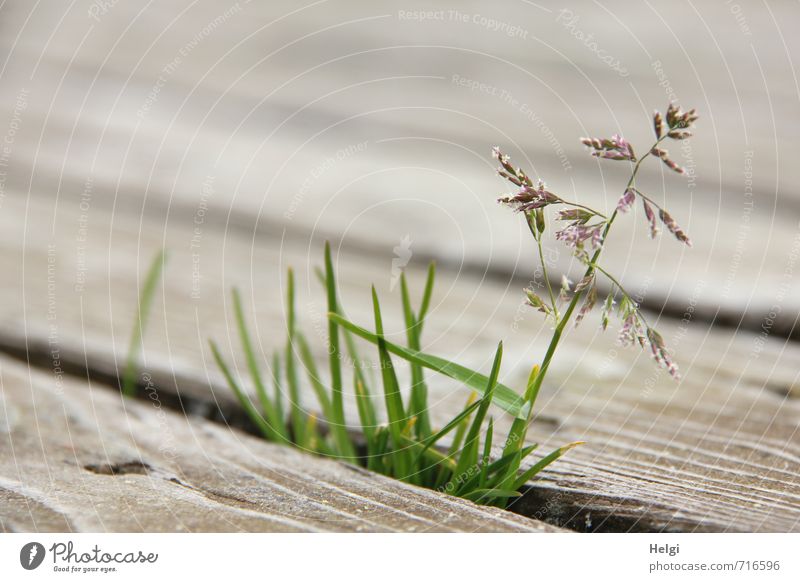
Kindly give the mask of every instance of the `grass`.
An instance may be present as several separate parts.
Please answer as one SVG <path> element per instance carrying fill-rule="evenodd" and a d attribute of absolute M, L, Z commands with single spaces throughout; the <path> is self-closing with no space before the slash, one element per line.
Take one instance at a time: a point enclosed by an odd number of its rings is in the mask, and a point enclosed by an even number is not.
<path fill-rule="evenodd" d="M 578 443 L 573 443 L 555 450 L 523 470 L 523 461 L 534 453 L 537 445 L 525 445 L 537 393 L 533 388 L 539 369 L 533 369 L 525 393 L 521 395 L 499 382 L 504 345 L 498 344 L 489 376 L 421 351 L 421 336 L 433 292 L 436 268 L 431 264 L 419 306 L 414 310 L 405 274 L 401 275 L 401 295 L 407 345 L 394 344 L 385 338 L 381 306 L 376 290 L 372 288 L 373 332 L 352 322 L 341 311 L 329 244 L 324 251 L 324 271 L 320 274 L 328 307 L 327 374 L 323 379 L 307 339 L 297 327 L 293 272 L 289 270 L 286 294 L 287 338 L 282 351 L 274 353 L 269 362 L 260 362 L 254 351 L 239 291 L 232 292 L 234 314 L 249 381 L 255 392 L 253 399 L 243 387 L 243 380 L 232 371 L 214 340 L 209 341 L 212 354 L 230 388 L 264 438 L 353 463 L 412 484 L 445 492 L 483 504 L 505 507 L 525 483 Z M 425 370 L 446 376 L 462 384 L 470 393 L 462 410 L 440 428 L 431 427 Z M 375 346 L 379 378 L 369 377 L 355 340 L 359 339 Z M 350 376 L 360 427 L 348 427 L 344 412 L 346 372 Z M 315 396 L 321 417 L 307 412 L 301 399 L 299 373 L 304 372 Z M 511 415 L 514 421 L 504 443 L 496 442 L 492 409 Z M 397 375 L 395 357 L 410 366 L 410 385 L 405 398 Z M 493 458 L 493 445 L 503 452 Z M 382 415 L 376 402 L 383 402 Z M 449 435 L 449 447 L 442 446 Z"/>
<path fill-rule="evenodd" d="M 144 283 L 138 294 L 138 305 L 128 349 L 122 383 L 122 393 L 127 396 L 134 396 L 137 386 L 137 376 L 139 364 L 139 357 L 142 346 L 142 341 L 156 289 L 157 284 L 163 271 L 167 256 L 163 248 L 153 259 L 148 270 Z"/>
<path fill-rule="evenodd" d="M 520 493 L 519 488 L 580 442 L 558 448 L 524 468 L 523 463 L 538 447 L 525 443 L 537 396 L 561 339 L 571 321 L 578 325 L 590 311 L 599 306 L 604 331 L 615 309 L 622 323 L 619 336 L 621 344 L 648 347 L 657 363 L 679 380 L 678 369 L 660 334 L 648 324 L 638 303 L 598 261 L 614 221 L 640 201 L 652 239 L 660 232 L 659 222 L 681 242 L 691 246 L 691 240 L 662 205 L 636 187 L 637 174 L 645 159 L 657 159 L 679 175 L 685 173 L 664 148 L 666 140 L 687 140 L 697 115 L 694 109 L 685 112 L 671 102 L 664 117 L 656 110 L 653 119 L 655 142 L 638 158 L 631 144 L 620 136 L 580 139 L 595 158 L 630 163 L 632 172 L 611 216 L 550 192 L 540 180 L 535 183 L 524 170 L 511 166 L 510 158 L 494 147 L 493 155 L 499 162 L 498 174 L 518 190 L 498 200 L 524 216 L 539 256 L 545 297 L 540 297 L 533 285 L 526 290 L 527 304 L 553 320 L 553 333 L 541 365 L 532 369 L 523 395 L 499 382 L 503 351 L 502 343 L 498 344 L 489 376 L 422 351 L 421 337 L 433 294 L 435 267 L 431 263 L 419 305 L 415 310 L 405 275 L 400 276 L 401 302 L 407 346 L 386 340 L 378 294 L 372 287 L 373 331 L 350 321 L 341 310 L 329 244 L 324 247 L 324 268 L 319 274 L 327 300 L 327 375 L 321 375 L 310 344 L 297 325 L 293 271 L 288 272 L 286 295 L 287 324 L 285 345 L 262 363 L 253 348 L 240 293 L 233 289 L 233 308 L 243 356 L 256 400 L 243 388 L 243 379 L 231 370 L 215 341 L 210 341 L 211 352 L 223 375 L 249 417 L 266 439 L 360 465 L 406 482 L 450 493 L 479 503 L 503 507 Z M 430 418 L 425 370 L 451 378 L 470 391 L 463 409 L 439 429 L 433 427 Z M 135 393 L 137 363 L 144 327 L 165 258 L 163 251 L 153 261 L 142 288 L 121 390 L 127 395 Z M 553 292 L 542 245 L 556 223 L 561 225 L 552 236 L 565 244 L 585 267 L 582 279 L 575 285 L 564 276 L 559 294 Z M 361 427 L 353 431 L 345 418 L 345 374 L 352 375 L 352 391 Z M 366 372 L 357 347 L 356 338 L 376 347 L 379 379 Z M 307 412 L 301 399 L 300 376 L 303 371 L 313 392 L 320 416 Z M 504 442 L 498 443 L 491 411 L 497 409 L 513 418 Z M 405 361 L 410 366 L 410 385 L 404 398 L 393 357 Z M 604 301 L 599 302 L 598 277 L 607 279 L 611 289 Z M 383 410 L 380 414 L 374 396 L 382 391 Z"/>

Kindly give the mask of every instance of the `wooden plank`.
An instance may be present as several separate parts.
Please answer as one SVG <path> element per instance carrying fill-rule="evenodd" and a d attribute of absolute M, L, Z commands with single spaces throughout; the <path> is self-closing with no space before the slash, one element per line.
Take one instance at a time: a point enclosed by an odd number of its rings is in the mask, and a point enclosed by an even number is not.
<path fill-rule="evenodd" d="M 403 532 L 454 531 L 554 532 L 559 529 L 533 520 L 408 485 L 341 463 L 314 457 L 286 447 L 270 444 L 218 424 L 183 416 L 159 407 L 161 402 L 125 402 L 113 391 L 71 378 L 58 389 L 50 374 L 1 357 L 0 368 L 0 531 L 126 531 L 340 531 Z"/>
<path fill-rule="evenodd" d="M 681 364 L 684 380 L 677 384 L 654 368 L 646 353 L 618 348 L 610 336 L 598 334 L 595 319 L 568 333 L 540 397 L 541 412 L 530 437 L 542 443 L 542 451 L 576 440 L 588 441 L 547 470 L 528 495 L 527 514 L 578 529 L 709 531 L 796 531 L 800 526 L 800 448 L 797 432 L 800 346 L 769 336 L 711 328 L 693 320 L 690 312 L 682 322 L 664 318 L 657 324 Z M 115 363 L 126 350 L 138 280 L 155 250 L 165 243 L 172 253 L 145 343 L 145 366 L 166 396 L 177 389 L 193 403 L 230 406 L 231 396 L 208 356 L 206 338 L 217 338 L 227 353 L 240 353 L 227 302 L 229 285 L 240 284 L 264 358 L 282 345 L 283 316 L 280 295 L 283 269 L 290 263 L 297 269 L 300 319 L 319 357 L 324 358 L 324 304 L 311 269 L 318 261 L 322 241 L 307 242 L 257 230 L 255 237 L 209 224 L 203 225 L 199 295 L 192 296 L 192 221 L 174 218 L 167 229 L 150 218 L 132 230 L 95 206 L 91 211 L 91 245 L 82 251 L 88 268 L 82 289 L 75 291 L 76 246 L 73 227 L 80 219 L 73 206 L 61 205 L 55 239 L 39 237 L 53 218 L 48 201 L 29 200 L 27 213 L 8 198 L 1 230 L 6 251 L 0 258 L 0 267 L 20 286 L 4 289 L 0 312 L 4 349 L 27 342 L 51 370 L 53 344 L 62 358 L 114 377 Z M 550 334 L 546 325 L 523 305 L 520 290 L 469 274 L 442 272 L 434 298 L 423 348 L 473 366 L 488 369 L 496 340 L 505 339 L 504 383 L 521 388 L 531 365 L 542 357 Z M 391 292 L 392 256 L 336 253 L 343 304 L 354 321 L 370 325 L 368 282 L 375 282 L 384 301 L 388 334 L 402 330 L 398 291 Z M 465 399 L 463 388 L 431 377 L 432 415 L 439 424 Z M 412 260 L 405 271 L 419 290 L 425 267 Z M 358 424 L 349 393 L 347 411 L 354 428 Z M 497 418 L 497 431 L 507 428 L 507 419 Z M 314 409 L 313 399 L 307 391 L 305 405 Z M 48 272 L 48 252 L 56 267 Z"/>
<path fill-rule="evenodd" d="M 202 197 L 203 184 L 212 178 L 214 195 L 206 202 L 225 218 L 229 209 L 242 221 L 259 215 L 271 225 L 286 224 L 338 238 L 347 224 L 347 242 L 390 250 L 408 235 L 416 252 L 455 266 L 525 273 L 532 267 L 522 245 L 526 230 L 493 201 L 503 187 L 493 175 L 487 147 L 502 142 L 521 164 L 527 160 L 558 192 L 573 193 L 585 202 L 612 207 L 619 194 L 622 168 L 597 165 L 576 142 L 579 135 L 621 130 L 638 142 L 648 139 L 650 107 L 664 105 L 671 95 L 700 108 L 704 120 L 690 150 L 673 149 L 696 166 L 697 178 L 686 185 L 655 164 L 641 182 L 658 198 L 666 194 L 672 212 L 695 238 L 692 251 L 670 244 L 644 245 L 646 228 L 641 217 L 620 222 L 606 253 L 631 287 L 646 287 L 645 303 L 677 313 L 690 301 L 709 319 L 722 315 L 729 324 L 758 329 L 776 304 L 781 308 L 770 333 L 791 334 L 800 305 L 796 265 L 799 168 L 787 163 L 798 118 L 798 84 L 791 70 L 792 47 L 774 40 L 797 15 L 797 6 L 781 4 L 747 12 L 747 35 L 726 4 L 711 4 L 668 11 L 645 5 L 616 10 L 592 3 L 572 10 L 580 19 L 571 26 L 558 12 L 536 6 L 492 6 L 493 19 L 520 25 L 528 34 L 522 39 L 451 17 L 422 23 L 399 17 L 404 4 L 368 8 L 349 2 L 300 9 L 288 2 L 236 4 L 232 12 L 210 1 L 146 7 L 117 5 L 93 19 L 81 10 L 52 1 L 36 4 L 5 2 L 7 62 L 3 70 L 2 113 L 11 122 L 21 89 L 28 91 L 5 185 L 30 193 L 58 192 L 64 203 L 78 204 L 88 176 L 93 180 L 95 201 L 141 203 L 146 195 L 163 207 L 193 214 Z M 625 63 L 629 76 L 621 77 L 575 36 L 577 31 L 592 34 L 599 46 Z M 473 1 L 453 7 L 470 17 L 486 10 Z M 482 83 L 492 91 L 465 89 L 452 76 Z M 561 252 L 558 269 L 570 269 L 569 255 Z"/>

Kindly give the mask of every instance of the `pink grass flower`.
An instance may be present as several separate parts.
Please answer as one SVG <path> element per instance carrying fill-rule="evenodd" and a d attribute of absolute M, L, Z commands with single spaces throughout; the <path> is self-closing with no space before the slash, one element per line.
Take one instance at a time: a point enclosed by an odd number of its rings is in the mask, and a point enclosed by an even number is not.
<path fill-rule="evenodd" d="M 684 231 L 668 213 L 662 209 L 659 213 L 660 218 L 667 227 L 670 232 L 680 241 L 691 247 L 692 245 L 691 241 Z"/>
<path fill-rule="evenodd" d="M 617 210 L 622 213 L 627 213 L 632 207 L 636 199 L 636 195 L 633 189 L 629 188 L 624 193 L 620 198 L 617 205 Z"/>
<path fill-rule="evenodd" d="M 630 143 L 618 134 L 614 134 L 611 138 L 600 139 L 596 138 L 581 138 L 581 142 L 586 146 L 593 150 L 592 155 L 604 159 L 637 161 Z"/>

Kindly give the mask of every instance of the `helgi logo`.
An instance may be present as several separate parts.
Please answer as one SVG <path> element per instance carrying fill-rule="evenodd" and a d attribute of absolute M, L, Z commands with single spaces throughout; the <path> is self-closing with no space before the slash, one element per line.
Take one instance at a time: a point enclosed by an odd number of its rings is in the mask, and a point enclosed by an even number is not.
<path fill-rule="evenodd" d="M 23 546 L 20 552 L 20 562 L 23 568 L 27 570 L 33 570 L 40 566 L 45 557 L 45 549 L 43 545 L 37 542 L 30 542 Z"/>

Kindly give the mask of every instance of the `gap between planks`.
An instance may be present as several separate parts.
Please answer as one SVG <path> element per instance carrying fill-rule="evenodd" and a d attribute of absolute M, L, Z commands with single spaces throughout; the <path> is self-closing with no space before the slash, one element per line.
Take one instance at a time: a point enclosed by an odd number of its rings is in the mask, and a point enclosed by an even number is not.
<path fill-rule="evenodd" d="M 752 353 L 754 336 L 664 319 L 658 325 L 684 367 L 685 380 L 677 386 L 654 369 L 646 354 L 614 348 L 613 338 L 596 334 L 593 319 L 568 334 L 540 397 L 541 417 L 532 427 L 532 437 L 552 448 L 574 440 L 589 441 L 553 465 L 537 483 L 538 490 L 554 489 L 546 519 L 573 526 L 591 521 L 593 531 L 614 525 L 656 531 L 791 531 L 798 528 L 797 488 L 798 370 L 793 363 L 800 354 L 798 346 L 770 338 L 756 358 Z M 310 265 L 318 262 L 317 251 L 298 239 L 273 237 L 270 244 L 209 224 L 204 231 L 203 284 L 199 300 L 189 297 L 190 225 L 175 220 L 166 231 L 157 221 L 145 222 L 139 231 L 119 227 L 98 207 L 93 207 L 92 241 L 108 240 L 108 248 L 96 244 L 87 249 L 87 282 L 80 293 L 73 290 L 75 241 L 69 228 L 58 228 L 54 241 L 21 237 L 22 224 L 8 213 L 2 215 L 6 248 L 0 263 L 17 286 L 3 289 L 1 342 L 19 357 L 52 368 L 51 337 L 54 325 L 61 358 L 79 375 L 91 374 L 115 386 L 119 362 L 123 361 L 139 283 L 135 257 L 144 265 L 162 244 L 173 251 L 148 332 L 143 358 L 165 399 L 181 410 L 234 421 L 237 413 L 224 382 L 206 358 L 206 338 L 217 337 L 226 353 L 237 351 L 227 300 L 230 285 L 240 284 L 262 353 L 282 344 L 281 272 L 287 264 L 310 267 L 299 274 L 298 299 L 307 333 L 314 334 L 324 313 Z M 517 331 L 508 325 L 519 316 L 519 290 L 492 280 L 442 271 L 426 334 L 425 349 L 480 368 L 498 338 L 513 339 L 506 343 L 507 384 L 521 385 L 533 358 L 544 351 L 548 331 L 526 311 Z M 336 253 L 342 299 L 350 317 L 361 324 L 371 321 L 366 294 L 371 279 L 386 297 L 390 258 Z M 459 406 L 464 391 L 430 376 L 434 414 L 439 421 Z M 28 232 L 38 233 L 50 223 L 47 200 L 29 200 L 30 211 L 24 225 Z M 49 321 L 49 243 L 54 245 L 56 321 Z M 402 329 L 397 309 L 386 309 L 386 329 Z M 406 269 L 415 289 L 425 271 L 413 261 Z M 59 225 L 77 221 L 69 206 L 62 206 Z M 704 427 L 687 443 L 682 432 L 691 425 Z M 765 479 L 752 474 L 754 459 Z M 6 198 L 6 211 L 19 202 Z M 325 357 L 314 340 L 317 358 Z M 731 443 L 749 443 L 730 450 Z"/>
<path fill-rule="evenodd" d="M 50 375 L 1 356 L 0 365 L 0 527 L 3 531 L 281 531 L 402 531 L 406 532 L 453 531 L 556 532 L 558 528 L 510 513 L 408 485 L 334 461 L 315 457 L 197 418 L 189 418 L 150 403 L 123 400 L 119 394 L 71 377 L 58 390 Z"/>

